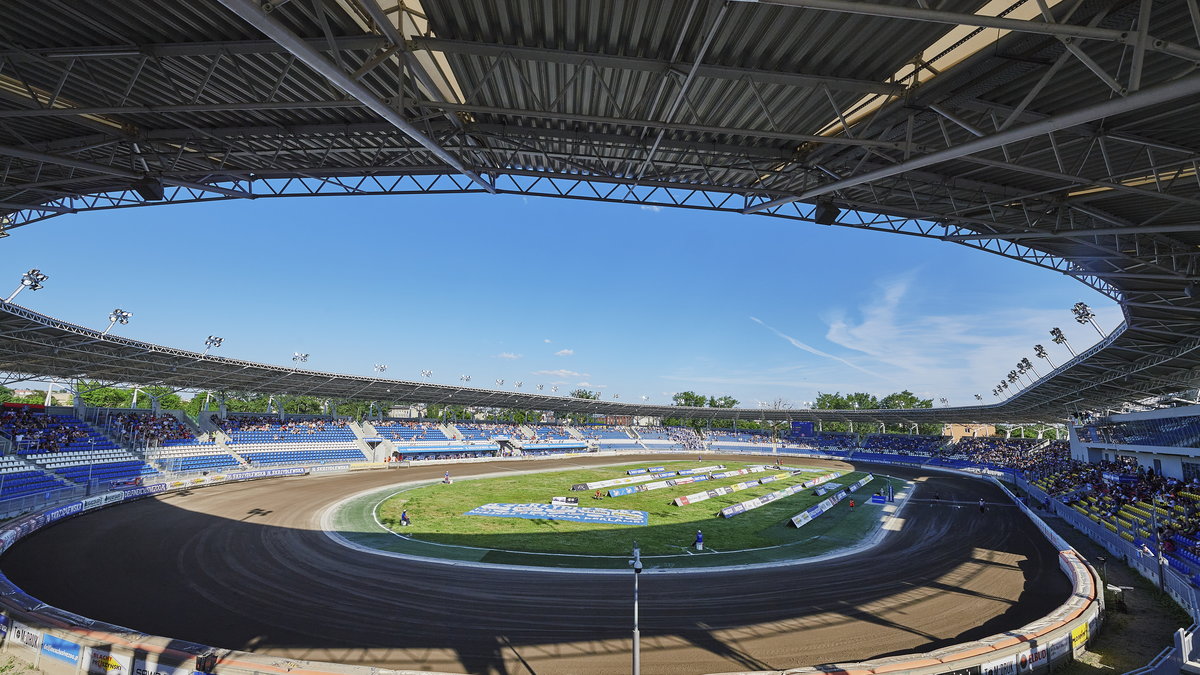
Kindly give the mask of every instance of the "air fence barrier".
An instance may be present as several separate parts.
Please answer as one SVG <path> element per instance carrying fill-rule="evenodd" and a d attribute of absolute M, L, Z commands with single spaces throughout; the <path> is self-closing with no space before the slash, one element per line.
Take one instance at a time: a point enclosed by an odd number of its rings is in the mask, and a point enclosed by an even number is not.
<path fill-rule="evenodd" d="M 94 620 L 43 604 L 0 575 L 0 651 L 32 664 L 47 675 L 201 675 L 377 675 L 381 673 L 420 675 L 419 671 L 384 671 L 373 667 L 295 660 L 223 649 L 148 634 Z M 1069 599 L 1049 615 L 1016 630 L 930 652 L 877 659 L 869 662 L 792 669 L 783 672 L 795 675 L 822 674 L 839 671 L 864 675 L 906 673 L 913 675 L 948 675 L 952 673 L 986 673 L 998 675 L 1041 675 L 1081 651 L 1100 627 L 1102 604 L 1097 574 L 1073 549 L 1060 547 L 1059 564 L 1074 586 Z M 0 554 L 24 537 L 44 527 L 101 508 L 154 495 L 245 480 L 287 476 L 315 475 L 314 467 L 303 466 L 221 473 L 171 480 L 60 503 L 0 525 Z M 1027 508 L 1022 510 L 1058 545 L 1052 532 Z M 835 457 L 816 453 L 797 452 L 786 455 L 806 458 Z M 351 469 L 385 468 L 384 463 L 358 463 Z M 604 456 L 646 453 L 612 452 Z"/>

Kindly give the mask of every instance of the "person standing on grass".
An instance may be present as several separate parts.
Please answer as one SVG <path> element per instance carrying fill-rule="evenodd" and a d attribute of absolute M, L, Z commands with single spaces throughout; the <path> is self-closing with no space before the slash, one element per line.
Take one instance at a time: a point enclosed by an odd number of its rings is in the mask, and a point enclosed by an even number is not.
<path fill-rule="evenodd" d="M 697 530 L 697 531 L 694 543 L 694 547 L 699 551 L 704 551 L 704 544 L 703 535 L 701 530 Z"/>

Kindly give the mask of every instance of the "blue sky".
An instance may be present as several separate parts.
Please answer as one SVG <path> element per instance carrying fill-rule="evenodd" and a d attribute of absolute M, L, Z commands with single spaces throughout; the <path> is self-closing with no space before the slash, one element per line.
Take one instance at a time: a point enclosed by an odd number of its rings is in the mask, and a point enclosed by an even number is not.
<path fill-rule="evenodd" d="M 388 376 L 419 380 L 421 370 L 432 370 L 434 382 L 453 383 L 468 373 L 474 386 L 554 385 L 563 393 L 581 385 L 627 401 L 666 402 L 678 390 L 733 396 L 749 407 L 781 398 L 799 406 L 820 391 L 866 391 L 880 395 L 907 388 L 923 396 L 967 405 L 978 392 L 992 403 L 991 388 L 1024 356 L 1036 361 L 1031 345 L 1042 342 L 1057 365 L 1070 355 L 1049 341 L 1048 328 L 1059 325 L 1078 351 L 1100 339 L 1092 327 L 1076 324 L 1068 309 L 1080 299 L 1092 305 L 1105 332 L 1119 324 L 1120 310 L 1106 298 L 1059 274 L 961 246 L 923 239 L 732 214 L 550 199 L 479 195 L 303 198 L 153 207 L 65 216 L 19 229 L 0 243 L 0 278 L 15 281 L 31 266 L 51 275 L 43 291 L 22 293 L 18 303 L 60 319 L 103 329 L 114 306 L 133 312 L 131 323 L 114 331 L 131 338 L 198 351 L 209 334 L 224 336 L 223 356 L 290 366 L 292 352 L 310 353 L 308 368 L 369 375 L 375 362 L 389 365 Z"/>

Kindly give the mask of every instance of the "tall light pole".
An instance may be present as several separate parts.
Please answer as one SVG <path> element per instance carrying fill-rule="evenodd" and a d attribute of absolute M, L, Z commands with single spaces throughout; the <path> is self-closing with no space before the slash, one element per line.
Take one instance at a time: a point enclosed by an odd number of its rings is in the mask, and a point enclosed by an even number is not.
<path fill-rule="evenodd" d="M 1072 308 L 1072 313 L 1074 314 L 1076 321 L 1082 325 L 1090 323 L 1102 339 L 1104 337 L 1104 333 L 1098 326 L 1094 320 L 1096 315 L 1091 310 L 1089 306 L 1082 302 L 1077 302 Z"/>
<path fill-rule="evenodd" d="M 206 355 L 211 349 L 220 347 L 223 342 L 223 338 L 218 336 L 210 335 L 205 341 L 205 349 L 202 355 Z"/>
<path fill-rule="evenodd" d="M 1059 327 L 1055 327 L 1050 330 L 1050 334 L 1054 343 L 1066 346 L 1073 358 L 1077 356 L 1077 354 L 1073 348 L 1069 344 L 1062 331 Z"/>
<path fill-rule="evenodd" d="M 377 363 L 373 365 L 373 370 L 378 373 L 382 373 L 387 371 L 389 365 Z"/>
<path fill-rule="evenodd" d="M 23 290 L 27 288 L 33 291 L 39 290 L 43 287 L 42 283 L 48 279 L 48 276 L 42 273 L 38 269 L 34 268 L 23 274 L 21 280 L 20 285 L 5 299 L 4 303 L 9 303 Z"/>
<path fill-rule="evenodd" d="M 1037 343 L 1034 347 L 1035 355 L 1036 357 L 1047 360 L 1050 365 L 1053 371 L 1056 367 L 1053 361 L 1049 357 L 1047 352 L 1043 345 Z"/>
<path fill-rule="evenodd" d="M 110 313 L 109 318 L 110 323 L 106 329 L 102 332 L 102 335 L 107 335 L 116 324 L 127 325 L 132 315 L 130 312 L 117 308 Z"/>
<path fill-rule="evenodd" d="M 430 370 L 422 370 L 421 373 L 422 377 L 423 377 L 428 380 L 432 375 L 432 371 Z"/>
<path fill-rule="evenodd" d="M 632 660 L 632 675 L 640 675 L 640 639 L 639 616 L 639 578 L 643 568 L 640 556 L 640 548 L 635 540 L 633 547 L 633 558 L 630 562 L 633 568 L 634 574 L 633 601 Z"/>
<path fill-rule="evenodd" d="M 304 353 L 294 352 L 293 356 L 292 358 L 293 362 L 302 363 L 307 363 L 310 354 Z"/>
<path fill-rule="evenodd" d="M 1036 370 L 1033 365 L 1033 364 L 1027 357 L 1023 357 L 1020 362 L 1021 366 L 1026 370 L 1034 373 L 1037 378 L 1040 378 L 1040 374 Z"/>
<path fill-rule="evenodd" d="M 460 376 L 459 380 L 465 383 L 469 383 L 471 380 L 471 375 L 465 375 L 465 374 Z"/>

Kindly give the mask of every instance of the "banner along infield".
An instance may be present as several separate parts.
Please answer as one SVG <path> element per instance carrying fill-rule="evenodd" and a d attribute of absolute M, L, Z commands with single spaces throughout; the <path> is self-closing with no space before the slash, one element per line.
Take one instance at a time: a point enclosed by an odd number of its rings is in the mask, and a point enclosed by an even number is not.
<path fill-rule="evenodd" d="M 442 483 L 391 486 L 354 495 L 329 509 L 324 527 L 350 546 L 393 554 L 489 564 L 568 568 L 624 569 L 634 541 L 638 541 L 649 568 L 719 567 L 781 562 L 820 557 L 842 549 L 857 550 L 881 528 L 902 501 L 883 508 L 864 504 L 876 490 L 885 491 L 889 482 L 901 496 L 909 492 L 905 481 L 880 475 L 859 490 L 858 507 L 851 508 L 848 499 L 802 530 L 791 527 L 790 517 L 825 498 L 808 489 L 729 519 L 720 516 L 720 508 L 828 473 L 828 469 L 806 467 L 791 476 L 692 505 L 674 506 L 675 497 L 697 490 L 696 484 L 595 501 L 592 493 L 581 494 L 580 506 L 647 510 L 650 524 L 637 527 L 576 522 L 468 516 L 464 513 L 489 502 L 549 502 L 559 486 L 575 484 L 580 474 L 613 474 L 627 467 L 613 466 L 596 469 L 530 473 Z M 698 551 L 692 547 L 697 529 L 704 531 L 705 551 Z M 712 482 L 712 486 L 744 480 L 744 475 Z M 400 526 L 400 512 L 406 511 L 411 525 Z M 845 475 L 855 480 L 868 474 L 854 471 Z"/>

